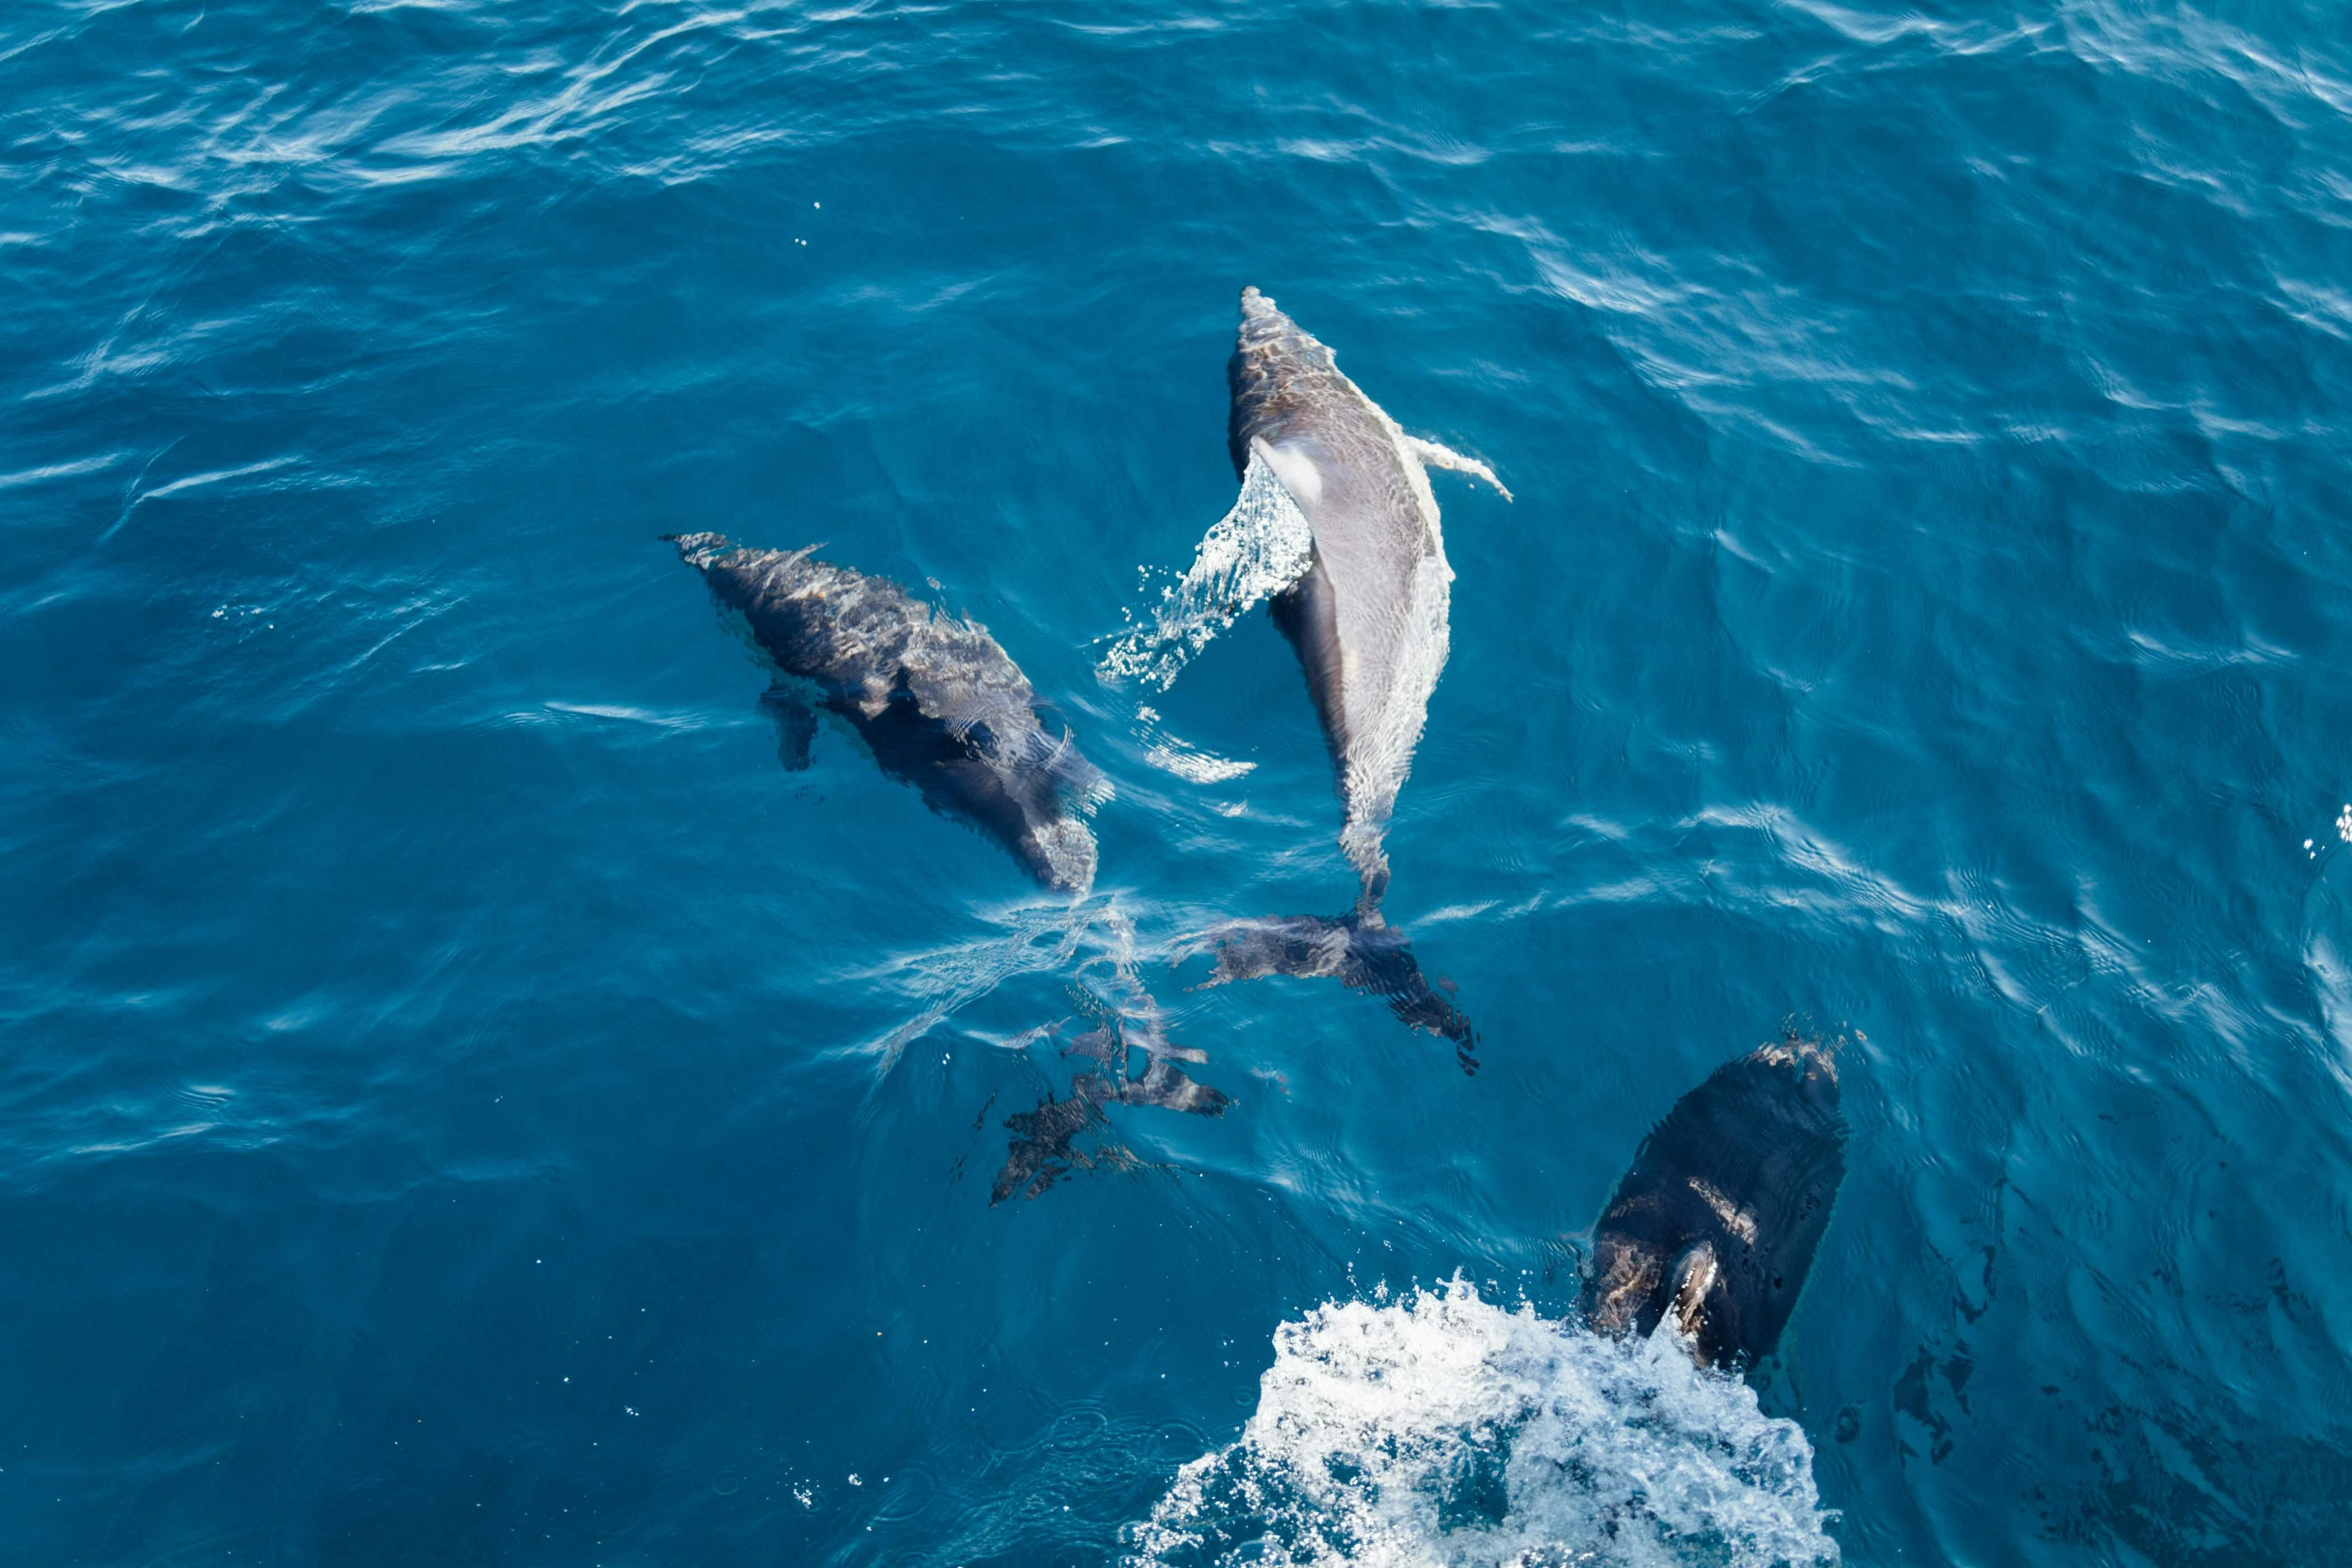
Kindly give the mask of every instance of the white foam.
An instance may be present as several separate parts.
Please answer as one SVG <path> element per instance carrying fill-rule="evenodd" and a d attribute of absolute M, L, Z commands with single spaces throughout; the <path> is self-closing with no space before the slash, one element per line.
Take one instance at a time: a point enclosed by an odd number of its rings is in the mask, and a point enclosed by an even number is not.
<path fill-rule="evenodd" d="M 1276 1330 L 1274 1364 L 1261 1378 L 1259 1405 L 1236 1444 L 1187 1464 L 1149 1520 L 1133 1530 L 1134 1563 L 1369 1564 L 1387 1568 L 1712 1563 L 1745 1568 L 1838 1562 L 1811 1474 L 1812 1450 L 1795 1423 L 1763 1415 L 1752 1390 L 1733 1377 L 1700 1371 L 1671 1336 L 1618 1341 L 1486 1302 L 1462 1278 L 1391 1303 L 1330 1302 Z"/>
<path fill-rule="evenodd" d="M 1188 782 L 1202 784 L 1225 782 L 1246 775 L 1255 768 L 1255 763 L 1227 759 L 1175 742 L 1157 744 L 1145 752 L 1145 762 Z"/>
<path fill-rule="evenodd" d="M 1235 505 L 1202 539 L 1191 567 L 1178 583 L 1165 589 L 1148 624 L 1136 625 L 1112 647 L 1097 668 L 1106 679 L 1139 679 L 1163 690 L 1171 686 L 1186 663 L 1240 616 L 1294 584 L 1307 570 L 1313 540 L 1307 521 L 1284 485 L 1259 456 L 1253 453 Z"/>
<path fill-rule="evenodd" d="M 1148 745 L 1143 757 L 1148 763 L 1198 785 L 1228 782 L 1255 771 L 1255 763 L 1226 758 L 1193 745 L 1163 730 L 1158 711 L 1147 705 L 1139 705 L 1136 711 L 1136 733 Z"/>

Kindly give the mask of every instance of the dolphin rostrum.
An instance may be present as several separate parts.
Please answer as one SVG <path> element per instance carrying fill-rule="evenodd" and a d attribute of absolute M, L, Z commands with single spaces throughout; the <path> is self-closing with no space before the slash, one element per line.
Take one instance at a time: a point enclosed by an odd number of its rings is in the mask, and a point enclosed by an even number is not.
<path fill-rule="evenodd" d="M 1080 755 L 1066 731 L 1048 719 L 1027 679 L 983 626 L 937 613 L 893 582 L 815 560 L 814 548 L 784 552 L 743 548 L 713 532 L 670 535 L 684 560 L 701 573 L 726 618 L 739 626 L 776 678 L 761 701 L 778 720 L 784 766 L 805 769 L 816 721 L 812 704 L 845 721 L 887 774 L 915 785 L 933 809 L 965 818 L 1005 846 L 1035 879 L 1051 889 L 1083 895 L 1092 887 L 1097 849 L 1081 812 L 1108 791 L 1101 774 Z"/>
<path fill-rule="evenodd" d="M 1510 496 L 1486 464 L 1409 435 L 1337 367 L 1334 353 L 1253 287 L 1243 289 L 1237 347 L 1230 362 L 1229 453 L 1246 489 L 1258 468 L 1272 473 L 1305 521 L 1307 546 L 1289 560 L 1297 574 L 1273 599 L 1273 617 L 1297 654 L 1333 761 L 1346 816 L 1339 842 L 1360 879 L 1356 910 L 1337 921 L 1305 916 L 1238 925 L 1216 934 L 1222 955 L 1211 984 L 1266 973 L 1328 974 L 1383 995 L 1402 1019 L 1451 1037 L 1469 1066 L 1470 1026 L 1454 1006 L 1429 988 L 1402 936 L 1386 926 L 1378 908 L 1390 879 L 1384 836 L 1424 724 L 1427 703 L 1448 656 L 1451 571 L 1426 468 L 1434 466 L 1474 475 Z"/>
<path fill-rule="evenodd" d="M 1670 1317 L 1701 1365 L 1752 1363 L 1773 1350 L 1792 1311 L 1825 1228 L 1844 1172 L 1845 1126 L 1841 1115 L 1833 1048 L 1793 1032 L 1722 1067 L 1680 1100 L 1646 1139 L 1600 1220 L 1582 1295 L 1586 1321 L 1598 1332 L 1647 1334 Z"/>

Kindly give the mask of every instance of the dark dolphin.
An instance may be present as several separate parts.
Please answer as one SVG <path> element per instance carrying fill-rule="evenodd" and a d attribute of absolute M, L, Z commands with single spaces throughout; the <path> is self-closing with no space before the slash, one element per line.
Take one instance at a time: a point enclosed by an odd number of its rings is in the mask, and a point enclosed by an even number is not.
<path fill-rule="evenodd" d="M 1332 760 L 1347 817 L 1340 842 L 1360 879 L 1358 906 L 1347 918 L 1297 917 L 1236 925 L 1213 934 L 1223 952 L 1213 983 L 1267 973 L 1327 974 L 1383 995 L 1402 1019 L 1451 1038 L 1467 1067 L 1474 1036 L 1461 1013 L 1425 982 L 1402 936 L 1387 926 L 1378 908 L 1390 879 L 1383 837 L 1424 723 L 1427 702 L 1448 655 L 1451 572 L 1425 467 L 1439 466 L 1479 476 L 1508 496 L 1486 465 L 1410 436 L 1337 368 L 1335 354 L 1254 288 L 1244 289 L 1235 352 L 1229 363 L 1229 456 L 1244 480 L 1254 459 L 1269 468 L 1306 518 L 1312 542 L 1301 576 L 1272 602 L 1273 617 L 1298 656 Z"/>
<path fill-rule="evenodd" d="M 1647 1334 L 1671 1315 L 1703 1366 L 1751 1363 L 1772 1352 L 1792 1311 L 1827 1223 L 1844 1169 L 1845 1131 L 1832 1047 L 1791 1034 L 1721 1067 L 1679 1101 L 1646 1139 L 1599 1223 L 1583 1292 L 1584 1316 L 1598 1332 Z"/>
<path fill-rule="evenodd" d="M 1095 841 L 1079 812 L 1108 791 L 1101 774 L 1080 755 L 1066 731 L 1047 718 L 1027 679 L 982 626 L 935 613 L 895 583 L 815 560 L 810 549 L 782 552 L 746 548 L 708 532 L 671 536 L 685 562 L 699 570 L 726 617 L 737 621 L 778 678 L 761 701 L 778 720 L 784 765 L 805 768 L 815 723 L 811 703 L 846 721 L 888 775 L 914 784 L 934 810 L 963 817 L 1007 847 L 1034 878 L 1051 889 L 1082 895 L 1090 889 L 1097 863 Z"/>

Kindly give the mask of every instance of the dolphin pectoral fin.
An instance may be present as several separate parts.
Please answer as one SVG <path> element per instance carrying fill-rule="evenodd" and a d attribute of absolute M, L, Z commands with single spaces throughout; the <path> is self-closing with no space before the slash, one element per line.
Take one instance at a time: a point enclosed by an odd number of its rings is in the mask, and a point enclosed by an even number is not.
<path fill-rule="evenodd" d="M 1403 437 L 1410 454 L 1425 466 L 1444 468 L 1482 479 L 1492 487 L 1508 502 L 1515 500 L 1512 494 L 1501 482 L 1488 465 L 1477 459 L 1466 457 L 1439 444 L 1407 436 Z"/>
<path fill-rule="evenodd" d="M 817 725 L 816 716 L 798 691 L 780 682 L 772 685 L 760 700 L 760 705 L 777 726 L 779 761 L 788 772 L 806 771 L 811 765 L 813 743 Z"/>

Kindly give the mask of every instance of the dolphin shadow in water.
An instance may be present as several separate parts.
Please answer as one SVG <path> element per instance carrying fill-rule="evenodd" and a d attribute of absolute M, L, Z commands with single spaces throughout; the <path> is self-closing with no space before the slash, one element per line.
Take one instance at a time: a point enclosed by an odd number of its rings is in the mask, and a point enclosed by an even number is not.
<path fill-rule="evenodd" d="M 1647 1334 L 1670 1317 L 1701 1366 L 1749 1366 L 1773 1351 L 1797 1302 L 1843 1180 L 1847 1130 L 1840 1110 L 1834 1045 L 1790 1030 L 1781 1038 L 1723 1066 L 1679 1100 L 1645 1140 L 1599 1221 L 1582 1291 L 1582 1312 L 1596 1332 Z"/>
<path fill-rule="evenodd" d="M 1063 1028 L 1082 1020 L 1090 1025 L 1061 1049 L 1063 1058 L 1085 1058 L 1095 1065 L 1074 1075 L 1067 1098 L 1055 1100 L 1050 1089 L 1034 1110 L 1011 1115 L 1003 1124 L 1013 1134 L 1006 1159 L 992 1187 L 991 1207 L 1017 1194 L 1033 1200 L 1075 1169 L 1144 1169 L 1146 1163 L 1102 1136 L 1108 1124 L 1104 1110 L 1110 1105 L 1142 1106 L 1219 1117 L 1232 1101 L 1224 1092 L 1196 1080 L 1177 1066 L 1206 1063 L 1206 1052 L 1170 1041 L 1163 1014 L 1139 976 L 1134 928 L 1114 903 L 1101 915 L 1112 937 L 1108 953 L 1083 963 L 1066 989 L 1076 1013 L 1041 1033 L 1056 1039 Z M 1097 1144 L 1091 1155 L 1076 1142 L 1090 1134 Z M 1129 1070 L 1138 1050 L 1146 1058 L 1140 1074 Z"/>
<path fill-rule="evenodd" d="M 1001 646 L 978 624 L 936 613 L 895 583 L 813 559 L 814 547 L 790 552 L 751 549 L 708 532 L 667 536 L 704 578 L 723 614 L 738 625 L 775 679 L 761 702 L 778 724 L 780 761 L 791 771 L 808 767 L 818 708 L 835 716 L 863 742 L 886 774 L 914 785 L 932 810 L 962 819 L 1004 846 L 1036 880 L 1050 889 L 1083 895 L 1093 883 L 1097 849 L 1083 814 L 1108 792 L 1105 779 L 1082 755 Z"/>
<path fill-rule="evenodd" d="M 1097 1065 L 1074 1076 L 1067 1099 L 1055 1100 L 1049 1091 L 1034 1111 L 1013 1113 L 1003 1124 L 1013 1134 L 1004 1163 L 992 1185 L 991 1207 L 1015 1194 L 1033 1200 L 1074 1170 L 1102 1168 L 1140 1170 L 1147 1164 L 1127 1149 L 1102 1139 L 1108 1123 L 1103 1110 L 1109 1105 L 1146 1106 L 1209 1116 L 1221 1116 L 1232 1100 L 1221 1090 L 1194 1079 L 1174 1065 L 1179 1059 L 1195 1065 L 1207 1060 L 1204 1051 L 1172 1046 L 1166 1038 L 1155 1003 L 1137 986 L 1139 1002 L 1124 1012 L 1111 1010 L 1085 990 L 1073 986 L 1073 998 L 1095 1026 L 1076 1037 L 1059 1054 L 1089 1058 Z M 1136 1050 L 1143 1051 L 1147 1065 L 1139 1076 L 1129 1066 Z M 1076 1140 L 1092 1133 L 1097 1142 L 1092 1153 L 1077 1146 Z"/>

